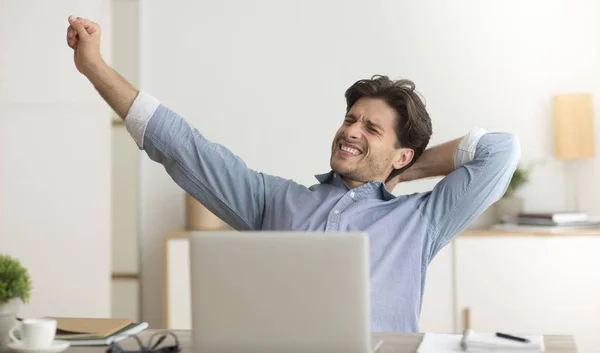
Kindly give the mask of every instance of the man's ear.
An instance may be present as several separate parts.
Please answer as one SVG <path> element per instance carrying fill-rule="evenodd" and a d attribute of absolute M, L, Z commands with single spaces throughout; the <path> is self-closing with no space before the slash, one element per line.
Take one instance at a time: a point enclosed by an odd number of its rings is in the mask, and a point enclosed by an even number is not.
<path fill-rule="evenodd" d="M 398 149 L 397 149 L 393 164 L 394 169 L 396 170 L 400 169 L 405 166 L 411 162 L 414 156 L 414 150 L 409 148 L 400 148 Z"/>

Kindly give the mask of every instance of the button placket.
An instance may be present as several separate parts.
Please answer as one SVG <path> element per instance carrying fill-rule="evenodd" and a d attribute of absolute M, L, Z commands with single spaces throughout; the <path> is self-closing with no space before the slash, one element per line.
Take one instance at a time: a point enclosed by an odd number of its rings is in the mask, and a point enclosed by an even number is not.
<path fill-rule="evenodd" d="M 340 215 L 339 210 L 335 209 L 335 210 L 331 211 L 329 216 L 328 219 L 326 227 L 326 231 L 337 231 L 339 230 L 340 220 Z"/>
<path fill-rule="evenodd" d="M 326 227 L 326 231 L 339 231 L 340 222 L 342 214 L 354 201 L 346 195 L 340 199 L 330 212 L 328 218 Z"/>

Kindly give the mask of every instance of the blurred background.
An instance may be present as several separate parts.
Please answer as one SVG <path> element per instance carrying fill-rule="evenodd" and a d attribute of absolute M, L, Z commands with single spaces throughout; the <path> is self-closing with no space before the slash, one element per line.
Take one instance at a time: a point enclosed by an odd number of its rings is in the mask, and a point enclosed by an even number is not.
<path fill-rule="evenodd" d="M 308 186 L 317 182 L 313 175 L 329 171 L 329 146 L 345 112 L 344 90 L 357 80 L 377 74 L 413 80 L 426 101 L 433 123 L 432 145 L 456 138 L 477 126 L 518 135 L 527 179 L 510 196 L 518 201 L 518 211 L 545 213 L 574 210 L 600 216 L 600 158 L 592 138 L 593 154 L 566 160 L 556 153 L 556 95 L 587 94 L 587 135 L 598 135 L 598 111 L 600 95 L 600 3 L 595 0 L 422 1 L 360 0 L 301 1 L 187 0 L 0 0 L 0 252 L 20 259 L 33 278 L 32 300 L 21 309 L 24 316 L 63 316 L 126 317 L 158 327 L 187 328 L 188 291 L 181 271 L 186 265 L 185 236 L 190 229 L 185 195 L 163 170 L 134 145 L 124 126 L 73 64 L 72 51 L 65 42 L 69 14 L 90 19 L 102 25 L 102 53 L 106 61 L 131 82 L 180 114 L 210 139 L 228 147 L 256 170 L 289 178 Z M 599 231 L 556 231 L 541 235 L 526 228 L 508 233 L 487 228 L 500 219 L 492 208 L 467 232 L 441 252 L 431 265 L 421 323 L 421 331 L 460 332 L 466 326 L 479 330 L 576 334 L 581 351 L 600 352 L 597 331 L 600 319 Z M 400 184 L 395 195 L 430 190 L 440 179 Z"/>

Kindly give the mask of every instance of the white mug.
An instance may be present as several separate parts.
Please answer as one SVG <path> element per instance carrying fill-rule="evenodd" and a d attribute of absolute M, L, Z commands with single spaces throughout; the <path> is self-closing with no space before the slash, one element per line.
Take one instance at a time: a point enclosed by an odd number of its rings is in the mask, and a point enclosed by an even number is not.
<path fill-rule="evenodd" d="M 24 347 L 36 349 L 49 347 L 52 343 L 55 337 L 57 324 L 56 320 L 41 318 L 39 319 L 25 319 L 20 322 L 20 324 L 10 330 L 9 336 L 13 342 L 23 342 Z M 15 336 L 15 332 L 19 332 L 20 340 Z"/>

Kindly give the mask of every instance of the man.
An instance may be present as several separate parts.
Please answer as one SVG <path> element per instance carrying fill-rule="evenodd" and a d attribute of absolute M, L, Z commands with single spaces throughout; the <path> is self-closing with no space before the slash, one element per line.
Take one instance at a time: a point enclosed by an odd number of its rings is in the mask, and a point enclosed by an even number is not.
<path fill-rule="evenodd" d="M 366 231 L 370 238 L 372 302 L 372 331 L 417 331 L 427 267 L 437 252 L 487 208 L 503 195 L 520 158 L 520 145 L 512 134 L 490 133 L 481 129 L 474 129 L 462 137 L 426 150 L 431 134 L 431 123 L 424 106 L 410 81 L 392 81 L 383 76 L 359 81 L 346 91 L 347 114 L 333 141 L 331 153 L 331 172 L 317 176 L 320 183 L 308 188 L 291 181 L 251 170 L 225 147 L 211 142 L 175 113 L 144 92 L 139 92 L 103 61 L 99 52 L 100 26 L 85 19 L 70 17 L 67 35 L 68 44 L 74 51 L 74 58 L 77 69 L 88 78 L 105 100 L 126 123 L 127 128 L 136 143 L 153 160 L 162 164 L 175 182 L 228 224 L 239 230 L 358 231 Z M 395 197 L 390 193 L 399 182 L 433 176 L 446 176 L 429 192 Z"/>

